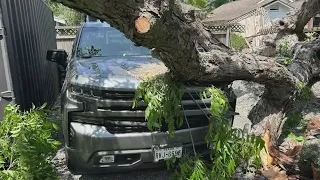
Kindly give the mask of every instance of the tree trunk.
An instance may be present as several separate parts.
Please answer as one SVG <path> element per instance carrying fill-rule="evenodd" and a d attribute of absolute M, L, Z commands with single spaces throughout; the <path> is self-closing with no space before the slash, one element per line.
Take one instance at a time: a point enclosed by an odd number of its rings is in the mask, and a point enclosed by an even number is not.
<path fill-rule="evenodd" d="M 277 25 L 280 30 L 278 34 L 278 38 L 280 38 L 287 34 L 291 34 L 296 33 L 299 39 L 300 40 L 304 40 L 305 36 L 303 32 L 305 26 L 311 18 L 316 16 L 319 12 L 320 2 L 319 0 L 305 0 L 300 9 L 292 11 L 282 20 L 281 19 Z"/>
<path fill-rule="evenodd" d="M 105 21 L 125 34 L 130 39 L 138 45 L 152 49 L 153 56 L 161 60 L 176 77 L 182 81 L 200 81 L 213 83 L 222 82 L 231 82 L 235 80 L 242 80 L 253 81 L 265 85 L 266 91 L 262 100 L 264 104 L 260 104 L 254 111 L 259 112 L 260 116 L 252 114 L 254 119 L 261 118 L 266 118 L 271 116 L 280 117 L 287 104 L 294 99 L 299 91 L 298 85 L 298 81 L 306 84 L 320 73 L 320 65 L 319 61 L 320 53 L 320 49 L 319 40 L 298 44 L 295 48 L 295 55 L 292 63 L 287 67 L 280 64 L 273 58 L 250 54 L 245 54 L 232 51 L 217 40 L 203 24 L 197 14 L 191 6 L 183 4 L 179 1 L 173 0 L 66 0 L 56 0 L 65 5 L 78 10 Z M 309 19 L 319 12 L 319 0 L 307 0 L 303 5 L 301 10 L 295 12 L 280 22 L 279 27 L 281 30 L 279 34 L 297 33 L 301 38 L 301 33 L 304 25 Z M 279 123 L 275 123 L 274 131 L 279 128 Z"/>

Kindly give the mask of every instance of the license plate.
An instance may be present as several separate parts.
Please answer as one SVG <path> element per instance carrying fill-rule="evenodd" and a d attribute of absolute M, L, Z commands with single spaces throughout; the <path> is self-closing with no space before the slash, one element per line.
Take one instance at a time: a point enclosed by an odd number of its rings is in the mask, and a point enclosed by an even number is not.
<path fill-rule="evenodd" d="M 102 156 L 100 160 L 100 163 L 106 164 L 107 163 L 114 163 L 115 160 L 114 155 L 104 155 L 106 156 Z"/>
<path fill-rule="evenodd" d="M 182 154 L 182 147 L 174 147 L 170 148 L 164 148 L 154 149 L 154 161 L 165 160 L 167 160 L 173 157 L 181 158 Z"/>

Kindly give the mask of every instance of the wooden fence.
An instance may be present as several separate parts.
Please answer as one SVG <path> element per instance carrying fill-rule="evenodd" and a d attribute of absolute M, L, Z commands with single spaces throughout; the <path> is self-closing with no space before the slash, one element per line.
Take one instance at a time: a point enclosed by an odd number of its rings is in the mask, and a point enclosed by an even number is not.
<path fill-rule="evenodd" d="M 56 27 L 56 31 L 57 47 L 59 49 L 64 49 L 69 54 L 71 54 L 72 50 L 73 43 L 75 39 L 77 33 L 80 27 L 76 26 L 63 26 L 59 27 Z"/>

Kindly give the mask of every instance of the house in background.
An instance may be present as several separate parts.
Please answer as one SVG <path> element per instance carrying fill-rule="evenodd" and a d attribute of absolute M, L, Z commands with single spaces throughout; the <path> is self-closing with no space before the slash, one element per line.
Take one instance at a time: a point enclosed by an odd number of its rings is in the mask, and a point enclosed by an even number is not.
<path fill-rule="evenodd" d="M 317 32 L 319 33 L 320 31 L 320 16 L 318 13 L 318 15 L 314 17 L 308 22 L 306 31 Z"/>
<path fill-rule="evenodd" d="M 286 0 L 238 0 L 223 5 L 212 11 L 207 18 L 203 20 L 204 24 L 214 30 L 223 30 L 227 28 L 231 28 L 231 32 L 235 32 L 239 33 L 243 36 L 248 38 L 254 36 L 261 30 L 271 25 L 271 21 L 278 19 L 280 19 L 286 15 L 286 13 L 295 8 L 291 5 L 292 1 Z M 261 46 L 262 40 L 258 38 L 253 39 L 251 38 L 252 42 L 251 43 L 252 46 Z"/>
<path fill-rule="evenodd" d="M 263 0 L 259 2 L 258 1 L 258 5 L 263 5 L 260 7 L 264 7 L 267 10 L 268 14 L 269 17 L 271 21 L 273 21 L 277 19 L 282 19 L 288 12 L 294 8 L 291 3 L 294 1 L 284 0 L 279 0 L 275 1 L 267 0 Z"/>

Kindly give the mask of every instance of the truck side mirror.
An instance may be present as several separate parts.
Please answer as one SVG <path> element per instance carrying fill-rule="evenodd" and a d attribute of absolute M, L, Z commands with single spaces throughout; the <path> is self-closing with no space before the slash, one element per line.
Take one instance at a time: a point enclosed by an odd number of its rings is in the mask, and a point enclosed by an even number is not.
<path fill-rule="evenodd" d="M 67 54 L 65 50 L 55 49 L 50 49 L 52 50 L 48 50 L 47 53 L 46 58 L 47 60 L 52 62 L 56 62 L 61 65 L 65 65 L 67 61 Z"/>

